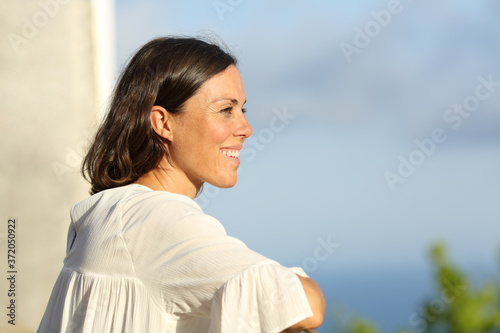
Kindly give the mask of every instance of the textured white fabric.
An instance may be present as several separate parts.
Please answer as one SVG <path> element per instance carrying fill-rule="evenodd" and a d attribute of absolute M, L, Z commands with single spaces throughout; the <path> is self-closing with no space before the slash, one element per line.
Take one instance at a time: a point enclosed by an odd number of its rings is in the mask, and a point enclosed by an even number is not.
<path fill-rule="evenodd" d="M 68 246 L 63 268 L 55 284 L 46 310 L 38 329 L 38 333 L 71 332 L 211 332 L 279 332 L 295 323 L 313 315 L 296 273 L 307 276 L 302 269 L 285 267 L 247 248 L 243 242 L 227 235 L 222 225 L 214 218 L 204 214 L 199 206 L 186 196 L 160 191 L 153 191 L 144 186 L 134 184 L 101 192 L 75 205 L 71 211 L 71 222 L 68 234 Z"/>

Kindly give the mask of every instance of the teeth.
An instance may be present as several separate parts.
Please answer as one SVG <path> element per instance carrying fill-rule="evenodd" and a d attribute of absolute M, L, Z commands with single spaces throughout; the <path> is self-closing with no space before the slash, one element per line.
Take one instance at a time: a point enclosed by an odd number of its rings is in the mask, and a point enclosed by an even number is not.
<path fill-rule="evenodd" d="M 237 150 L 231 151 L 225 150 L 221 150 L 222 153 L 226 156 L 237 158 L 239 158 L 239 153 L 241 153 Z"/>

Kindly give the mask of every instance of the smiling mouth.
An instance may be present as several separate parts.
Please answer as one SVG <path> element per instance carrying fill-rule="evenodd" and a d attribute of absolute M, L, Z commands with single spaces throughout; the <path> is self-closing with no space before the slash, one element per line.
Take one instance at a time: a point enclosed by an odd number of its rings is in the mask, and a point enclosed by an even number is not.
<path fill-rule="evenodd" d="M 229 158 L 238 160 L 239 158 L 240 151 L 238 150 L 222 150 L 221 148 L 220 152 L 224 155 Z"/>

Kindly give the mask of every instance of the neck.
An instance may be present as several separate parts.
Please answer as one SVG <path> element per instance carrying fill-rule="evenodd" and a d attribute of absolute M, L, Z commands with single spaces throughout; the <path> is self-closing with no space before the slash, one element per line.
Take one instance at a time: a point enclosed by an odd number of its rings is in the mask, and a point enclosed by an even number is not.
<path fill-rule="evenodd" d="M 180 172 L 171 166 L 167 161 L 163 160 L 160 165 L 143 175 L 136 181 L 134 183 L 146 186 L 155 191 L 167 191 L 167 192 L 185 195 L 193 199 L 200 189 L 202 184 L 196 186 L 185 174 Z"/>

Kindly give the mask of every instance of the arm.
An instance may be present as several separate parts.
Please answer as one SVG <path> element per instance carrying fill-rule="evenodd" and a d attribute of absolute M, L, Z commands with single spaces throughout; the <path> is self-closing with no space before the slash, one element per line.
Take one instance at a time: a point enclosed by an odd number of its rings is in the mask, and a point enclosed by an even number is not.
<path fill-rule="evenodd" d="M 323 294 L 321 290 L 317 284 L 311 279 L 307 278 L 297 275 L 301 283 L 304 290 L 311 309 L 314 315 L 305 319 L 291 326 L 282 332 L 285 333 L 297 333 L 304 329 L 317 328 L 321 325 L 323 320 L 325 309 L 325 303 Z"/>

